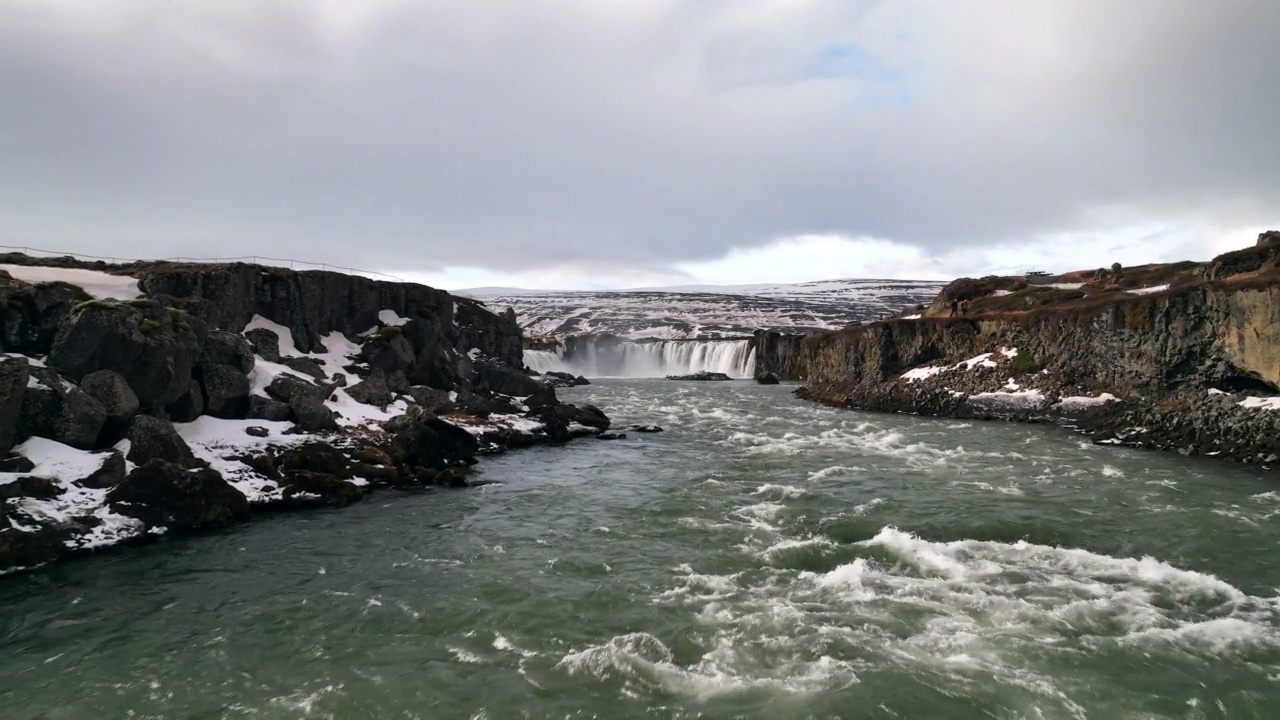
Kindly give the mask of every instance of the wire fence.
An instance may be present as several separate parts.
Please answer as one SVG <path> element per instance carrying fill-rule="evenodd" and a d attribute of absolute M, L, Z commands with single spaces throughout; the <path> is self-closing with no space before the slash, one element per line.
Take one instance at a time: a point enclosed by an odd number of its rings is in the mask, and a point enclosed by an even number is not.
<path fill-rule="evenodd" d="M 133 258 L 117 256 L 103 256 L 80 253 L 57 251 L 26 246 L 12 246 L 0 244 L 0 250 L 19 252 L 35 257 L 70 257 L 78 260 L 107 262 L 113 264 L 141 262 L 210 263 L 210 264 L 239 262 L 297 270 L 315 270 L 330 271 L 375 278 L 383 278 L 401 282 L 412 282 L 403 278 L 386 273 L 323 263 L 292 259 L 286 259 L 263 256 L 248 256 L 205 258 L 179 256 L 159 258 Z"/>

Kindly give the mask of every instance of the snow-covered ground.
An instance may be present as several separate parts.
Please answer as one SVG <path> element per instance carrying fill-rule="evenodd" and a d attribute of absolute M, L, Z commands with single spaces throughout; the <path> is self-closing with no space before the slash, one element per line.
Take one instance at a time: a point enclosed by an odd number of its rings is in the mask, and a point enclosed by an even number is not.
<path fill-rule="evenodd" d="M 591 292 L 543 291 L 506 288 L 481 288 L 455 293 L 478 299 L 498 313 L 509 307 L 515 310 L 522 326 L 530 335 L 611 334 L 635 340 L 658 339 L 710 339 L 747 336 L 758 329 L 801 332 L 841 328 L 853 322 L 867 322 L 933 301 L 944 283 L 924 281 L 850 279 L 791 284 L 771 284 L 716 286 L 708 285 Z"/>
<path fill-rule="evenodd" d="M 15 279 L 31 283 L 62 282 L 81 287 L 94 299 L 132 300 L 143 296 L 136 278 L 110 274 L 98 271 L 84 269 L 0 264 L 0 271 L 8 272 Z"/>

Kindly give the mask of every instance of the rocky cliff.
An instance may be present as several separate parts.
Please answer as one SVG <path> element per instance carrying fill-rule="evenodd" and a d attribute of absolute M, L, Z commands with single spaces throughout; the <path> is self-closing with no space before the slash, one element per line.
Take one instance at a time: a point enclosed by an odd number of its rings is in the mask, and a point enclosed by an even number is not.
<path fill-rule="evenodd" d="M 1175 449 L 1187 454 L 1221 455 L 1251 462 L 1276 463 L 1280 451 L 1280 238 L 1264 233 L 1255 247 L 1222 256 L 1210 263 L 1092 271 L 1033 284 L 994 279 L 956 281 L 922 316 L 896 319 L 801 337 L 757 337 L 760 366 L 784 377 L 806 379 L 800 396 L 841 407 L 932 415 L 1062 422 L 1089 432 L 1100 442 Z M 950 315 L 952 300 L 970 300 L 968 311 Z"/>
<path fill-rule="evenodd" d="M 5 256 L 0 278 L 0 572 L 37 565 L 72 552 L 246 519 L 262 508 L 347 504 L 382 486 L 466 485 L 466 469 L 479 454 L 537 442 L 558 442 L 607 430 L 610 421 L 596 408 L 559 404 L 553 389 L 531 377 L 523 368 L 521 332 L 512 313 L 494 315 L 477 302 L 419 285 L 378 281 L 330 272 L 299 272 L 247 264 L 205 265 L 142 263 L 122 266 Z"/>

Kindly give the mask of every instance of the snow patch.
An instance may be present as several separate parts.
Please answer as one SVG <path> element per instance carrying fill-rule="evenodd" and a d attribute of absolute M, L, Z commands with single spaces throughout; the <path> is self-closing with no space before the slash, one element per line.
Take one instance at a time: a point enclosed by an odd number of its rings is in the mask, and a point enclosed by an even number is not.
<path fill-rule="evenodd" d="M 1060 408 L 1067 409 L 1074 408 L 1095 407 L 1119 400 L 1119 398 L 1109 393 L 1101 393 L 1098 397 L 1084 396 L 1070 396 L 1061 398 L 1057 404 Z"/>
<path fill-rule="evenodd" d="M 0 270 L 7 271 L 13 278 L 30 283 L 63 282 L 80 287 L 94 299 L 132 300 L 143 296 L 136 278 L 108 274 L 103 272 L 76 268 L 64 268 L 0 264 Z"/>
<path fill-rule="evenodd" d="M 1134 294 L 1143 295 L 1162 292 L 1170 288 L 1170 284 L 1165 284 L 1163 285 L 1134 289 L 1127 291 Z"/>
<path fill-rule="evenodd" d="M 265 329 L 273 332 L 279 337 L 279 350 L 281 356 L 292 356 L 301 355 L 296 346 L 290 329 L 266 318 L 256 313 L 244 329 L 245 333 L 257 329 Z"/>
<path fill-rule="evenodd" d="M 220 473 L 225 481 L 248 498 L 251 503 L 261 503 L 282 499 L 282 488 L 244 463 L 233 458 L 265 450 L 269 446 L 285 446 L 301 444 L 314 438 L 308 435 L 285 435 L 284 432 L 292 427 L 292 423 L 260 420 L 230 420 L 201 416 L 191 423 L 175 424 L 175 428 L 186 442 L 196 457 L 209 463 L 211 468 Z M 244 430 L 254 426 L 266 428 L 269 436 L 260 438 L 248 435 Z"/>
<path fill-rule="evenodd" d="M 1242 407 L 1254 409 L 1275 410 L 1280 410 L 1280 397 L 1250 397 L 1236 404 Z"/>
<path fill-rule="evenodd" d="M 384 309 L 378 313 L 379 320 L 384 326 L 399 327 L 406 325 L 411 320 L 400 316 L 392 309 Z"/>
<path fill-rule="evenodd" d="M 911 382 L 927 379 L 952 369 L 950 366 L 931 366 L 915 368 L 908 371 L 901 376 L 901 379 Z"/>

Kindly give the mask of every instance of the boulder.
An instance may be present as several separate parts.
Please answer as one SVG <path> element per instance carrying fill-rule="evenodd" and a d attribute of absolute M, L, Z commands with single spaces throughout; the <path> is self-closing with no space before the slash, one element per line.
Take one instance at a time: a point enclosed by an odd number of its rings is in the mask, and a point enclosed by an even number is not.
<path fill-rule="evenodd" d="M 355 400 L 361 403 L 383 407 L 391 403 L 394 397 L 388 386 L 386 373 L 381 368 L 376 368 L 362 381 L 347 389 L 347 393 Z"/>
<path fill-rule="evenodd" d="M 113 508 L 122 514 L 139 519 L 151 527 L 164 527 L 170 529 L 188 529 L 248 520 L 251 515 L 250 505 L 245 496 L 226 483 L 217 472 L 209 468 L 191 469 L 159 459 L 151 459 L 133 471 L 117 486 L 108 493 L 107 498 Z"/>
<path fill-rule="evenodd" d="M 0 473 L 11 473 L 20 474 L 29 473 L 34 470 L 35 464 L 29 459 L 20 455 L 5 458 L 0 461 Z"/>
<path fill-rule="evenodd" d="M 252 437 L 264 438 L 270 435 L 269 431 L 267 428 L 259 426 L 250 426 L 245 428 L 245 433 Z"/>
<path fill-rule="evenodd" d="M 407 392 L 417 405 L 424 410 L 433 414 L 439 414 L 452 408 L 453 403 L 448 392 L 423 385 L 415 385 L 410 387 Z"/>
<path fill-rule="evenodd" d="M 124 376 L 112 370 L 100 370 L 85 375 L 80 384 L 81 389 L 100 403 L 106 414 L 104 429 L 108 442 L 113 438 L 117 440 L 124 435 L 140 408 L 140 401 L 128 383 Z"/>
<path fill-rule="evenodd" d="M 102 465 L 87 477 L 79 480 L 78 484 L 84 487 L 96 489 L 108 489 L 119 484 L 126 477 L 127 467 L 124 455 L 118 451 L 111 451 L 104 456 Z"/>
<path fill-rule="evenodd" d="M 91 299 L 82 288 L 61 282 L 30 284 L 16 280 L 6 273 L 0 277 L 0 351 L 32 356 L 46 355 L 61 324 L 76 306 Z"/>
<path fill-rule="evenodd" d="M 480 446 L 475 437 L 461 428 L 441 420 L 415 405 L 408 412 L 384 423 L 384 429 L 392 435 L 392 455 L 398 462 L 414 467 L 440 468 L 459 463 L 472 463 Z"/>
<path fill-rule="evenodd" d="M 543 383 L 520 370 L 504 365 L 488 361 L 480 361 L 475 363 L 475 385 L 477 390 L 488 390 L 495 393 L 517 397 L 524 397 L 535 394 L 542 389 Z"/>
<path fill-rule="evenodd" d="M 0 357 L 0 456 L 6 455 L 10 451 L 17 440 L 18 425 L 29 377 L 29 364 L 25 358 Z"/>
<path fill-rule="evenodd" d="M 596 435 L 596 438 L 600 440 L 623 440 L 627 438 L 626 433 L 612 432 L 603 432 Z"/>
<path fill-rule="evenodd" d="M 187 444 L 177 432 L 170 421 L 146 415 L 139 415 L 134 419 L 127 436 L 131 446 L 126 459 L 140 466 L 152 461 L 157 460 L 187 468 L 197 467 L 202 464 L 197 460 Z"/>
<path fill-rule="evenodd" d="M 63 491 L 54 480 L 47 478 L 27 475 L 7 482 L 0 483 L 0 501 L 21 498 L 30 498 L 40 500 L 47 500 L 58 496 Z"/>
<path fill-rule="evenodd" d="M 235 333 L 219 330 L 213 330 L 208 333 L 203 350 L 198 359 L 198 364 L 224 365 L 232 367 L 247 375 L 253 370 L 255 360 L 253 348 L 245 337 Z"/>
<path fill-rule="evenodd" d="M 659 426 L 650 424 L 633 424 L 628 427 L 629 430 L 640 433 L 658 433 L 665 432 L 663 428 Z"/>
<path fill-rule="evenodd" d="M 411 385 L 404 371 L 397 370 L 386 374 L 386 379 L 387 387 L 393 395 L 398 395 L 408 393 Z"/>
<path fill-rule="evenodd" d="M 309 471 L 344 478 L 351 477 L 348 470 L 349 460 L 344 453 L 328 443 L 322 442 L 310 442 L 281 453 L 277 458 L 276 465 L 282 472 L 301 471 Z"/>
<path fill-rule="evenodd" d="M 165 412 L 173 422 L 184 423 L 192 422 L 204 413 L 204 400 L 203 391 L 200 384 L 195 378 L 191 378 L 188 383 L 188 390 L 175 401 L 165 407 Z"/>
<path fill-rule="evenodd" d="M 319 381 L 325 380 L 327 376 L 320 361 L 314 358 L 304 357 L 284 357 L 279 360 L 279 363 L 295 371 L 313 378 Z"/>
<path fill-rule="evenodd" d="M 290 406 L 284 402 L 251 394 L 248 400 L 248 406 L 247 417 L 251 419 L 279 422 L 289 421 L 291 414 Z"/>
<path fill-rule="evenodd" d="M 757 375 L 755 379 L 757 383 L 763 385 L 778 385 L 780 381 L 775 374 L 768 372 Z"/>
<path fill-rule="evenodd" d="M 407 370 L 414 366 L 415 355 L 413 346 L 399 327 L 388 327 L 381 330 L 363 343 L 360 358 L 372 368 L 382 370 L 387 373 Z"/>
<path fill-rule="evenodd" d="M 186 313 L 146 300 L 126 302 L 90 301 L 77 306 L 64 321 L 53 341 L 48 360 L 50 365 L 64 375 L 77 382 L 90 373 L 99 370 L 114 370 L 124 377 L 145 409 L 158 409 L 176 401 L 190 391 L 190 383 L 196 360 L 203 348 L 203 339 Z"/>
<path fill-rule="evenodd" d="M 0 503 L 0 572 L 18 569 L 35 567 L 56 560 L 66 552 L 64 532 L 44 528 L 33 532 L 12 527 L 4 512 L 5 508 Z"/>
<path fill-rule="evenodd" d="M 279 337 L 274 331 L 263 328 L 256 328 L 245 332 L 244 336 L 256 355 L 269 362 L 279 362 L 281 358 L 279 346 Z"/>
<path fill-rule="evenodd" d="M 336 432 L 341 428 L 336 421 L 334 413 L 320 400 L 314 397 L 303 395 L 296 395 L 289 404 L 292 419 L 303 432 Z"/>
<path fill-rule="evenodd" d="M 281 482 L 284 502 L 297 505 L 345 506 L 361 500 L 368 492 L 367 486 L 361 486 L 344 479 L 324 473 L 303 470 L 284 473 Z"/>
<path fill-rule="evenodd" d="M 63 380 L 56 371 L 48 368 L 31 368 L 31 381 L 25 389 L 22 410 L 17 422 L 17 438 L 24 439 L 34 436 L 52 439 L 79 449 L 90 450 L 96 447 L 108 415 L 99 402 L 79 388 Z"/>
<path fill-rule="evenodd" d="M 327 395 L 324 388 L 297 377 L 289 375 L 280 375 L 273 379 L 266 389 L 266 393 L 271 397 L 285 403 L 291 403 L 296 398 L 304 397 L 322 401 Z"/>
<path fill-rule="evenodd" d="M 198 367 L 197 373 L 205 400 L 205 412 L 214 417 L 228 419 L 244 419 L 250 410 L 250 379 L 235 366 L 216 364 L 204 364 Z"/>

